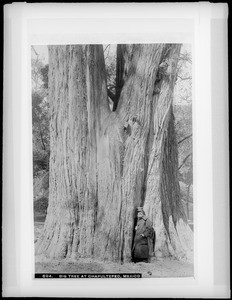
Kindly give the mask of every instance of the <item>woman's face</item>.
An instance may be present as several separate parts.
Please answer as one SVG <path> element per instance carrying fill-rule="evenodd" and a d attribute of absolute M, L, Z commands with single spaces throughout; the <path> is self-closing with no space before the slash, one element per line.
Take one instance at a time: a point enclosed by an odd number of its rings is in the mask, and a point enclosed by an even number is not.
<path fill-rule="evenodd" d="M 143 217 L 143 213 L 142 212 L 138 212 L 137 216 L 139 217 L 137 218 L 142 218 Z"/>

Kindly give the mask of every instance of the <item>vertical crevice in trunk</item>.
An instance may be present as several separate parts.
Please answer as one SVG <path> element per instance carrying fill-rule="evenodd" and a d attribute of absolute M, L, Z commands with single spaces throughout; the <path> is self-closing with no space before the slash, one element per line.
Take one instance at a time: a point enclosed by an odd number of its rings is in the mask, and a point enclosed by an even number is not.
<path fill-rule="evenodd" d="M 113 110 L 114 111 L 116 111 L 122 90 L 126 79 L 128 75 L 129 64 L 130 64 L 132 53 L 133 45 L 130 45 L 120 44 L 118 45 L 117 46 L 117 51 L 116 56 L 117 54 L 116 61 L 116 91 L 114 99 Z"/>
<path fill-rule="evenodd" d="M 192 249 L 192 232 L 188 225 L 187 220 L 182 203 L 180 197 L 180 190 L 178 178 L 178 159 L 177 144 L 175 132 L 174 121 L 174 116 L 171 108 L 170 119 L 168 129 L 168 133 L 165 141 L 164 148 L 164 154 L 162 164 L 161 191 L 161 199 L 164 223 L 165 228 L 169 237 L 169 240 L 174 250 L 174 255 L 175 257 L 183 259 L 189 256 Z"/>
<path fill-rule="evenodd" d="M 187 223 L 187 219 L 185 215 L 183 206 L 180 199 L 180 190 L 178 176 L 178 153 L 176 137 L 174 123 L 174 117 L 173 112 L 171 107 L 170 117 L 168 129 L 168 133 L 165 141 L 164 148 L 164 155 L 162 163 L 162 176 L 161 187 L 162 203 L 164 219 L 164 223 L 168 232 L 169 232 L 169 221 L 170 217 L 171 217 L 175 227 L 179 218 L 182 218 L 185 223 Z"/>
<path fill-rule="evenodd" d="M 163 162 L 162 183 L 161 187 L 162 191 L 162 200 L 165 199 L 166 205 L 164 205 L 164 209 L 166 212 L 169 211 L 168 230 L 172 246 L 175 251 L 175 257 L 183 259 L 192 257 L 193 243 L 193 235 L 191 230 L 188 224 L 186 215 L 184 209 L 183 205 L 180 198 L 180 190 L 178 176 L 178 156 L 177 143 L 174 124 L 174 117 L 172 109 L 171 111 L 171 116 L 168 129 L 168 135 L 166 141 L 165 148 L 165 152 Z M 171 160 L 172 164 L 169 163 Z"/>
<path fill-rule="evenodd" d="M 132 55 L 127 55 L 125 62 L 127 72 L 120 96 L 119 104 L 116 111 L 111 113 L 108 119 L 105 120 L 103 130 L 98 145 L 98 214 L 94 240 L 95 246 L 94 256 L 106 260 L 118 261 L 122 260 L 125 262 L 131 260 L 131 252 L 134 224 L 134 208 L 139 205 L 141 200 L 141 191 L 144 180 L 144 166 L 145 148 L 150 122 L 149 120 L 153 88 L 163 48 L 163 45 L 134 45 L 128 46 Z M 104 251 L 107 244 L 107 252 Z"/>
<path fill-rule="evenodd" d="M 113 107 L 113 111 L 115 111 L 117 109 L 118 101 L 120 97 L 121 91 L 123 87 L 124 83 L 124 75 L 125 61 L 125 57 L 126 45 L 120 44 L 121 45 L 117 45 L 116 62 L 116 90 Z"/>

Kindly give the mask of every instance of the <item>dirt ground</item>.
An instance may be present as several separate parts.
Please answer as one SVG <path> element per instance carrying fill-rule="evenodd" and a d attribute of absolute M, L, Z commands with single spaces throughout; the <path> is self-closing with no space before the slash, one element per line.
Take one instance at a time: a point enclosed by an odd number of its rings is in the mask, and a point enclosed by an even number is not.
<path fill-rule="evenodd" d="M 60 261 L 56 260 L 52 261 L 41 261 L 37 256 L 35 269 L 36 273 L 92 273 L 141 273 L 143 278 L 153 278 L 157 277 L 160 278 L 167 277 L 171 278 L 176 277 L 193 277 L 193 263 L 182 262 L 175 260 L 165 259 L 160 260 L 153 259 L 152 263 L 127 263 L 123 264 L 113 263 L 106 263 L 98 261 L 92 259 L 84 258 L 73 260 L 65 259 Z"/>
<path fill-rule="evenodd" d="M 138 263 L 127 263 L 123 264 L 108 262 L 103 262 L 87 258 L 57 260 L 50 261 L 40 256 L 35 256 L 35 272 L 38 273 L 141 273 L 143 278 L 168 277 L 170 278 L 175 277 L 194 277 L 194 267 L 192 262 L 177 261 L 177 260 L 166 258 L 167 259 L 156 258 L 152 258 L 150 263 L 146 263 L 142 262 Z M 39 236 L 40 232 L 43 227 L 43 222 L 35 222 L 35 243 Z"/>

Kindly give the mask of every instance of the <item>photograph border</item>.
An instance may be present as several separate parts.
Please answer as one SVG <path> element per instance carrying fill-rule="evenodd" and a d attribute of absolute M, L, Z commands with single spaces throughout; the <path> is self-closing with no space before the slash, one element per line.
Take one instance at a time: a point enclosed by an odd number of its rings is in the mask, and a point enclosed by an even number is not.
<path fill-rule="evenodd" d="M 212 5 L 208 3 L 180 4 L 92 4 L 40 4 L 32 5 L 23 3 L 19 5 L 5 6 L 5 54 L 4 67 L 8 80 L 4 84 L 4 142 L 7 136 L 12 137 L 4 145 L 4 163 L 5 193 L 3 226 L 8 233 L 11 228 L 12 235 L 6 241 L 6 232 L 4 232 L 4 246 L 3 251 L 5 256 L 4 269 L 6 278 L 4 286 L 5 294 L 9 295 L 38 296 L 99 296 L 108 297 L 113 295 L 122 296 L 176 296 L 205 296 L 228 292 L 227 281 L 222 282 L 219 289 L 215 284 L 214 254 L 218 252 L 214 234 L 215 226 L 215 205 L 213 184 L 217 178 L 213 177 L 215 153 L 224 153 L 224 149 L 217 147 L 217 151 L 212 152 L 215 141 L 212 137 L 212 110 L 218 109 L 218 104 L 212 94 L 212 56 L 211 31 Z M 91 36 L 94 44 L 101 35 L 105 35 L 104 43 L 137 43 L 140 36 L 140 43 L 165 42 L 184 43 L 192 42 L 193 48 L 193 147 L 194 159 L 193 163 L 194 179 L 194 236 L 195 274 L 194 278 L 165 278 L 139 279 L 135 284 L 134 279 L 107 281 L 107 287 L 104 279 L 91 281 L 83 279 L 83 281 L 72 280 L 60 281 L 55 279 L 51 281 L 34 280 L 33 204 L 32 155 L 30 56 L 30 46 L 37 44 L 60 44 L 62 39 L 66 43 L 89 43 Z M 218 11 L 214 12 L 215 16 L 223 21 L 227 18 L 227 9 L 219 5 Z M 226 221 L 225 226 L 220 226 L 220 233 L 223 229 L 228 231 L 228 217 L 223 207 L 220 212 Z M 229 170 L 225 168 L 228 151 L 220 174 L 227 175 Z M 219 130 L 225 134 L 227 127 L 225 120 Z M 102 26 L 101 19 L 105 22 L 112 22 L 112 26 Z M 224 192 L 224 203 L 228 208 L 227 199 L 228 193 Z M 79 25 L 86 23 L 88 27 L 78 26 L 73 28 L 73 22 Z M 221 147 L 227 146 L 227 137 L 224 138 Z M 228 187 L 222 184 L 216 189 Z M 125 32 L 125 23 L 130 24 Z M 49 19 L 50 26 L 43 19 Z M 227 246 L 225 239 L 220 242 Z M 156 26 L 159 22 L 165 27 Z M 224 105 L 223 115 L 227 113 Z M 182 26 L 186 22 L 191 26 Z M 91 291 L 87 288 L 91 283 Z M 147 31 L 148 22 L 149 26 L 149 35 Z M 212 98 L 214 105 L 212 109 Z"/>

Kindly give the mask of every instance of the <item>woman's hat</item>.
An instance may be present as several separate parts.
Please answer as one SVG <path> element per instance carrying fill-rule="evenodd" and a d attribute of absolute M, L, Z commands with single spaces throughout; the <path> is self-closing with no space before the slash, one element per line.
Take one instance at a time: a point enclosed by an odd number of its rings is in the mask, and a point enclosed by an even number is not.
<path fill-rule="evenodd" d="M 137 207 L 137 212 L 142 212 L 145 216 L 145 211 L 144 213 L 143 207 Z"/>

